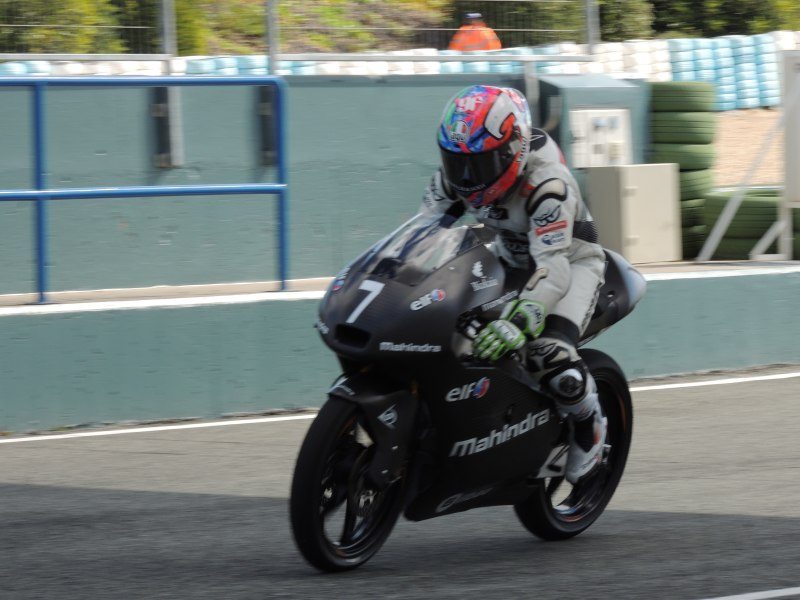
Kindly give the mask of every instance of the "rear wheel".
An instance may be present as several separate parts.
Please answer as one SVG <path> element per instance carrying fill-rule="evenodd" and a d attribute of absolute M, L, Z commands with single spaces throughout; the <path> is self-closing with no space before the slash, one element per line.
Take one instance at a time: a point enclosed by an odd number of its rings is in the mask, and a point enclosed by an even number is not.
<path fill-rule="evenodd" d="M 341 571 L 356 568 L 368 560 L 379 550 L 391 531 L 402 508 L 404 487 L 401 479 L 383 491 L 369 481 L 367 473 L 374 449 L 363 414 L 357 405 L 337 398 L 330 398 L 323 407 L 312 424 L 301 447 L 294 473 L 290 501 L 290 519 L 295 541 L 301 553 L 309 563 L 323 571 Z"/>
<path fill-rule="evenodd" d="M 523 525 L 536 536 L 546 540 L 560 540 L 572 537 L 587 529 L 602 513 L 613 495 L 624 471 L 630 445 L 632 429 L 632 404 L 627 382 L 620 368 L 610 357 L 596 350 L 581 350 L 581 354 L 597 384 L 599 400 L 608 423 L 605 454 L 602 462 L 594 471 L 573 487 L 562 477 L 544 479 L 543 483 L 529 499 L 515 506 L 516 513 Z"/>

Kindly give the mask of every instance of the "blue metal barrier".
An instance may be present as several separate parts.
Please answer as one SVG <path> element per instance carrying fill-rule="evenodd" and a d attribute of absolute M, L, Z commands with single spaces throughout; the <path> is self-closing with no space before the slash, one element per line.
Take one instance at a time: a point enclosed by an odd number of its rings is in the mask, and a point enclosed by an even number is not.
<path fill-rule="evenodd" d="M 0 87 L 32 87 L 32 121 L 34 144 L 34 188 L 29 190 L 0 190 L 0 201 L 34 201 L 36 206 L 35 229 L 36 278 L 39 304 L 46 302 L 47 286 L 47 200 L 72 199 L 212 195 L 270 194 L 278 195 L 277 217 L 278 223 L 278 269 L 281 289 L 285 290 L 288 277 L 288 192 L 286 147 L 285 84 L 280 77 L 201 77 L 174 76 L 170 77 L 50 77 L 0 78 Z M 272 86 L 276 88 L 276 108 L 278 167 L 278 182 L 268 184 L 255 183 L 239 184 L 167 186 L 141 186 L 86 188 L 47 189 L 46 178 L 47 156 L 44 132 L 46 127 L 44 100 L 47 87 L 159 87 L 182 86 Z"/>

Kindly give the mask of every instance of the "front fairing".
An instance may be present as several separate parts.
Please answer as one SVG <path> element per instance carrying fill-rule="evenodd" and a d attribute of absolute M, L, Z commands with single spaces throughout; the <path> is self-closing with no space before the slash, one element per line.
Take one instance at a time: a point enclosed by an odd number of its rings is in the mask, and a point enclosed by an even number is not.
<path fill-rule="evenodd" d="M 460 316 L 465 312 L 492 301 L 502 294 L 505 277 L 502 266 L 488 246 L 491 233 L 478 226 L 443 227 L 438 221 L 415 218 L 379 242 L 335 278 L 320 305 L 318 327 L 326 344 L 339 355 L 364 362 L 423 361 L 429 363 L 452 353 L 452 337 Z"/>

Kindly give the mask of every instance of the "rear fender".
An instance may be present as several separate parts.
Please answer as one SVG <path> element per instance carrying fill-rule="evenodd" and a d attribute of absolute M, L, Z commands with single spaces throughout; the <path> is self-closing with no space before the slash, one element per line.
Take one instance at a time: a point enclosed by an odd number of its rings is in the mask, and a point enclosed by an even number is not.
<path fill-rule="evenodd" d="M 411 445 L 418 408 L 418 399 L 408 388 L 399 383 L 388 380 L 382 375 L 372 372 L 360 372 L 352 375 L 340 377 L 329 391 L 329 395 L 357 404 L 363 411 L 366 417 L 370 435 L 376 447 L 369 469 L 369 475 L 374 484 L 384 489 L 402 476 L 402 470 L 407 458 Z"/>

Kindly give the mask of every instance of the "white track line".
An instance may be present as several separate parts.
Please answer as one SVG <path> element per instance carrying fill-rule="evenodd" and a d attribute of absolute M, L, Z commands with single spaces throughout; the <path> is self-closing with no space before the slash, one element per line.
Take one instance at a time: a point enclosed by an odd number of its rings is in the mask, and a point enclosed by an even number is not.
<path fill-rule="evenodd" d="M 647 386 L 630 387 L 631 392 L 636 392 L 687 388 L 720 385 L 736 384 L 762 381 L 787 379 L 800 377 L 800 372 L 793 372 L 791 373 L 786 373 L 758 376 L 742 377 L 681 383 L 664 384 Z"/>
<path fill-rule="evenodd" d="M 702 600 L 763 600 L 775 598 L 783 598 L 793 596 L 800 596 L 800 587 L 795 587 L 769 591 L 757 592 L 713 598 L 707 598 Z"/>
<path fill-rule="evenodd" d="M 0 439 L 0 444 L 58 440 L 77 438 L 94 437 L 178 430 L 256 424 L 297 420 L 307 420 L 316 417 L 316 412 L 307 414 L 272 417 L 252 418 L 174 425 L 140 427 L 132 428 L 48 435 L 34 436 L 4 439 Z"/>
<path fill-rule="evenodd" d="M 260 293 L 157 299 L 125 300 L 81 302 L 57 304 L 14 306 L 0 307 L 0 316 L 24 316 L 112 311 L 117 310 L 132 310 L 226 305 L 249 304 L 270 301 L 318 300 L 324 296 L 324 291 L 307 291 L 303 292 L 266 292 Z"/>
<path fill-rule="evenodd" d="M 644 274 L 644 278 L 648 281 L 664 281 L 694 279 L 720 278 L 733 277 L 771 275 L 778 275 L 796 273 L 800 273 L 800 266 L 792 265 L 793 266 L 770 267 L 742 269 L 738 269 L 703 271 L 694 271 L 659 273 L 650 273 Z"/>
<path fill-rule="evenodd" d="M 74 302 L 59 304 L 10 306 L 0 307 L 0 316 L 29 316 L 55 314 L 65 314 L 122 310 L 133 310 L 247 304 L 274 301 L 320 300 L 326 292 L 321 291 L 270 292 L 200 296 L 192 297 L 122 300 L 109 300 Z M 664 281 L 694 279 L 705 279 L 765 275 L 776 275 L 792 273 L 800 273 L 800 266 L 758 268 L 684 272 L 656 273 L 644 274 L 646 281 Z"/>
<path fill-rule="evenodd" d="M 47 441 L 77 438 L 94 437 L 179 430 L 267 423 L 275 422 L 312 419 L 316 416 L 316 412 L 307 414 L 270 417 L 236 419 L 174 425 L 154 426 L 94 431 L 48 435 L 37 435 L 4 439 L 0 438 L 0 444 Z M 800 377 L 800 372 L 794 372 L 760 376 L 744 377 L 681 383 L 634 387 L 630 388 L 632 392 L 651 391 L 697 387 L 786 379 Z"/>

